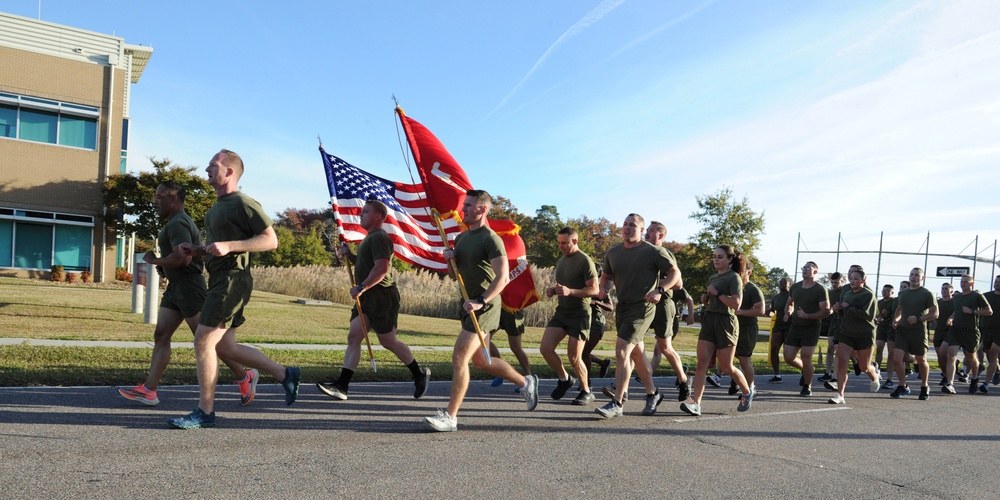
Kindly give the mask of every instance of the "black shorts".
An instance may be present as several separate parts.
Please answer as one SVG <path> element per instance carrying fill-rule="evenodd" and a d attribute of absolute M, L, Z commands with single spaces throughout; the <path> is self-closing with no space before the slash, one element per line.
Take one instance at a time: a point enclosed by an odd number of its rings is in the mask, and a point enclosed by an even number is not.
<path fill-rule="evenodd" d="M 579 340 L 586 341 L 588 332 L 591 325 L 591 319 L 589 314 L 576 316 L 572 316 L 566 315 L 557 311 L 546 325 L 546 328 L 558 328 L 566 331 L 568 335 Z"/>
<path fill-rule="evenodd" d="M 389 334 L 397 327 L 400 304 L 400 295 L 396 286 L 393 285 L 389 287 L 376 286 L 369 289 L 360 295 L 361 308 L 368 321 L 366 326 L 379 334 Z M 358 307 L 356 303 L 351 313 L 351 320 L 359 316 Z"/>

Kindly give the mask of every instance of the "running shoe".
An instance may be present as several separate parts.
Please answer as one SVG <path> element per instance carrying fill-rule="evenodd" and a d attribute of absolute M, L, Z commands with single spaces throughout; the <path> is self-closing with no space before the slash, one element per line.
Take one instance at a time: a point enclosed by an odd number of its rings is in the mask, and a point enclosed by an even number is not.
<path fill-rule="evenodd" d="M 805 385 L 800 392 L 800 396 L 807 397 L 811 396 L 812 394 L 811 386 L 807 385 Z"/>
<path fill-rule="evenodd" d="M 984 382 L 984 383 L 979 386 L 979 392 L 984 394 L 988 393 L 988 384 Z"/>
<path fill-rule="evenodd" d="M 740 401 L 737 407 L 737 412 L 744 412 L 748 411 L 751 407 L 752 401 L 755 396 L 755 393 L 751 387 L 751 392 L 745 395 L 741 395 Z"/>
<path fill-rule="evenodd" d="M 829 381 L 833 378 L 830 373 L 826 372 L 825 373 L 817 379 L 820 381 Z"/>
<path fill-rule="evenodd" d="M 979 382 L 978 378 L 973 378 L 970 382 L 969 388 L 968 390 L 969 394 L 974 394 L 978 388 L 979 386 Z"/>
<path fill-rule="evenodd" d="M 424 422 L 434 430 L 440 432 L 453 432 L 457 430 L 457 417 L 453 417 L 443 409 L 438 409 L 437 414 L 436 415 L 424 418 Z"/>
<path fill-rule="evenodd" d="M 550 395 L 553 400 L 558 400 L 562 399 L 570 388 L 576 383 L 576 379 L 571 375 L 569 375 L 567 380 L 564 381 L 562 380 L 557 381 L 557 385 Z"/>
<path fill-rule="evenodd" d="M 918 397 L 919 400 L 927 400 L 929 397 L 929 387 L 927 386 L 922 386 Z"/>
<path fill-rule="evenodd" d="M 244 406 L 248 405 L 254 399 L 259 378 L 259 371 L 256 369 L 252 369 L 246 372 L 246 377 L 241 381 L 237 382 L 241 396 L 241 405 Z"/>
<path fill-rule="evenodd" d="M 592 391 L 580 391 L 577 397 L 573 400 L 572 404 L 574 405 L 583 406 L 587 405 L 595 400 L 595 397 Z"/>
<path fill-rule="evenodd" d="M 537 406 L 538 402 L 538 379 L 536 375 L 525 375 L 526 385 L 523 389 L 523 395 L 527 405 L 527 410 L 530 411 L 534 410 Z"/>
<path fill-rule="evenodd" d="M 958 378 L 958 382 L 963 383 L 967 383 L 969 380 L 967 375 L 963 372 L 959 374 Z"/>
<path fill-rule="evenodd" d="M 905 385 L 900 384 L 896 388 L 889 396 L 895 399 L 898 399 L 903 396 L 911 394 L 910 389 Z"/>
<path fill-rule="evenodd" d="M 176 428 L 182 429 L 210 428 L 215 426 L 215 413 L 207 414 L 202 411 L 200 407 L 196 407 L 194 411 L 187 415 L 182 417 L 173 418 L 168 420 L 168 424 Z"/>
<path fill-rule="evenodd" d="M 498 387 L 502 385 L 504 381 L 504 379 L 500 377 L 495 377 L 491 382 L 491 387 Z"/>
<path fill-rule="evenodd" d="M 731 395 L 735 395 L 739 390 L 737 383 L 733 379 L 728 390 L 728 394 Z"/>
<path fill-rule="evenodd" d="M 414 380 L 415 387 L 414 396 L 415 399 L 419 399 L 426 393 L 431 374 L 431 369 L 428 367 L 422 367 L 421 372 L 422 376 Z"/>
<path fill-rule="evenodd" d="M 710 384 L 715 387 L 721 387 L 721 377 L 718 376 L 720 375 L 715 374 L 711 374 L 707 376 L 706 377 L 706 382 Z"/>
<path fill-rule="evenodd" d="M 942 392 L 946 394 L 956 394 L 957 392 L 953 385 L 952 384 L 948 384 L 943 387 L 942 388 Z"/>
<path fill-rule="evenodd" d="M 687 400 L 690 396 L 691 388 L 689 384 L 691 380 L 688 380 L 678 386 L 678 402 L 682 402 Z"/>
<path fill-rule="evenodd" d="M 879 391 L 881 384 L 881 377 L 877 374 L 875 378 L 870 382 L 870 387 L 869 385 L 870 392 L 876 393 Z"/>
<path fill-rule="evenodd" d="M 826 389 L 836 392 L 839 390 L 838 385 L 836 382 L 826 381 L 825 380 L 823 384 Z"/>
<path fill-rule="evenodd" d="M 301 375 L 300 368 L 296 367 L 287 367 L 285 370 L 285 377 L 281 384 L 285 391 L 286 392 L 285 399 L 286 406 L 290 406 L 296 401 L 301 379 Z"/>
<path fill-rule="evenodd" d="M 316 383 L 316 387 L 322 392 L 335 399 L 340 400 L 348 400 L 347 390 L 340 387 L 337 379 L 330 379 L 329 381 Z"/>
<path fill-rule="evenodd" d="M 605 358 L 601 364 L 599 375 L 600 378 L 606 378 L 608 374 L 610 368 L 611 362 L 611 358 Z"/>
<path fill-rule="evenodd" d="M 894 389 L 895 385 L 892 380 L 889 380 L 885 382 L 882 387 L 887 390 Z"/>
<path fill-rule="evenodd" d="M 996 371 L 993 376 L 990 383 L 994 385 L 1000 385 L 1000 370 Z"/>
<path fill-rule="evenodd" d="M 646 394 L 646 401 L 644 409 L 642 410 L 642 414 L 646 416 L 650 416 L 656 414 L 657 406 L 663 401 L 663 396 L 660 391 L 657 390 L 653 395 Z"/>
<path fill-rule="evenodd" d="M 782 383 L 782 379 L 781 375 L 775 375 L 769 379 L 768 382 L 773 384 L 777 384 Z"/>
<path fill-rule="evenodd" d="M 845 404 L 845 398 L 839 394 L 836 395 L 828 399 L 828 403 L 830 404 L 834 404 L 841 405 Z"/>
<path fill-rule="evenodd" d="M 605 419 L 609 419 L 613 418 L 617 416 L 622 416 L 623 412 L 623 407 L 619 405 L 613 400 L 603 406 L 595 409 L 595 413 L 597 413 L 600 417 Z"/>
<path fill-rule="evenodd" d="M 948 385 L 947 379 L 943 377 L 945 376 L 942 373 L 942 379 L 940 380 L 938 385 L 943 386 Z"/>
<path fill-rule="evenodd" d="M 140 402 L 141 403 L 148 406 L 154 406 L 160 403 L 155 390 L 151 391 L 145 388 L 144 383 L 137 386 L 132 388 L 127 388 L 119 387 L 117 390 L 119 394 L 127 399 Z"/>
<path fill-rule="evenodd" d="M 859 364 L 857 360 L 853 359 L 851 359 L 851 361 L 852 367 L 856 375 L 856 376 L 860 376 L 861 372 L 860 364 Z"/>
<path fill-rule="evenodd" d="M 700 416 L 701 414 L 700 405 L 696 403 L 689 403 L 685 402 L 680 404 L 680 410 L 683 412 L 693 416 Z"/>

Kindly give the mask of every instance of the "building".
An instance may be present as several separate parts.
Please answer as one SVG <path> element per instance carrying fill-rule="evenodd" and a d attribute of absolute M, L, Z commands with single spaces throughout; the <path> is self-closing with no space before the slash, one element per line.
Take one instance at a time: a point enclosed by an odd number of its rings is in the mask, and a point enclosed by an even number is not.
<path fill-rule="evenodd" d="M 52 267 L 60 264 L 68 272 L 90 271 L 95 281 L 113 280 L 122 244 L 115 234 L 104 229 L 101 187 L 110 173 L 125 173 L 128 141 L 130 87 L 139 80 L 152 54 L 152 48 L 127 44 L 121 38 L 0 12 L 0 191 L 0 276 L 47 277 Z"/>

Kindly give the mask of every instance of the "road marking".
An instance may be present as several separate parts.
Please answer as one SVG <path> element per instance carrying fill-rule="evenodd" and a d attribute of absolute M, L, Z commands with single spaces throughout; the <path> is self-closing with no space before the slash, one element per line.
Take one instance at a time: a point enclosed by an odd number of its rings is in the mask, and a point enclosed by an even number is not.
<path fill-rule="evenodd" d="M 846 410 L 853 409 L 850 407 L 840 406 L 829 408 L 788 411 L 764 413 L 758 413 L 742 415 L 728 415 L 709 417 L 702 417 L 675 419 L 672 421 L 679 423 L 697 422 L 711 420 L 720 420 L 738 418 L 765 417 L 771 416 L 797 414 Z"/>

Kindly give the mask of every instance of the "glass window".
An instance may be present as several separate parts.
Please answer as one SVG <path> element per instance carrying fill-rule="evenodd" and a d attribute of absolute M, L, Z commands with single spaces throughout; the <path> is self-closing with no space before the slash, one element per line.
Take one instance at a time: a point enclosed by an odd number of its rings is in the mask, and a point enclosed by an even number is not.
<path fill-rule="evenodd" d="M 19 136 L 22 139 L 43 142 L 54 144 L 57 142 L 57 114 L 49 112 L 33 110 L 22 108 L 21 113 Z"/>
<path fill-rule="evenodd" d="M 59 116 L 59 139 L 58 143 L 62 145 L 90 149 L 96 149 L 96 145 L 97 127 L 96 120 L 84 118 L 64 114 Z"/>
<path fill-rule="evenodd" d="M 13 222 L 10 220 L 6 220 L 0 219 L 0 267 L 12 267 Z"/>
<path fill-rule="evenodd" d="M 53 225 L 47 225 L 18 222 L 15 227 L 14 267 L 50 270 L 52 263 L 52 237 Z"/>
<path fill-rule="evenodd" d="M 63 225 L 55 225 L 55 240 L 54 265 L 63 265 L 65 270 L 81 271 L 90 269 L 92 228 L 88 227 Z"/>
<path fill-rule="evenodd" d="M 0 104 L 0 137 L 5 137 L 12 138 L 16 137 L 17 107 Z"/>

